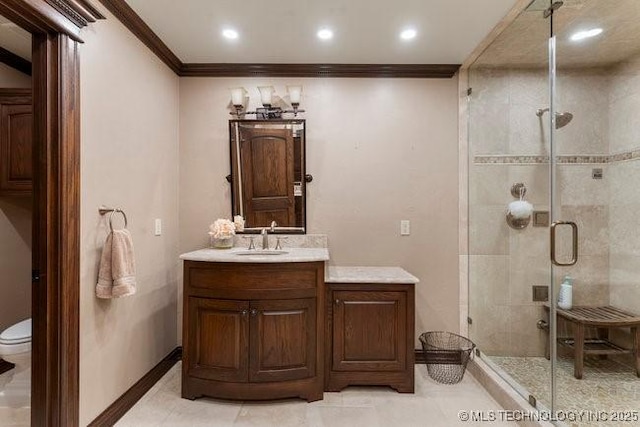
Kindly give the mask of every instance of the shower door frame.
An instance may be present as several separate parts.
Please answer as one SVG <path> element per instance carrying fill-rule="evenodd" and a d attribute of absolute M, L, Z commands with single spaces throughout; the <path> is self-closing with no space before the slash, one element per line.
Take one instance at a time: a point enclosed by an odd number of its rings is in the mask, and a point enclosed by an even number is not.
<path fill-rule="evenodd" d="M 555 273 L 554 263 L 555 239 L 551 238 L 554 232 L 554 227 L 558 219 L 556 219 L 556 205 L 555 201 L 556 191 L 556 150 L 555 143 L 556 101 L 556 38 L 553 31 L 553 10 L 549 18 L 550 26 L 550 37 L 548 43 L 549 67 L 549 136 L 550 145 L 549 156 L 549 197 L 550 241 L 549 318 L 549 348 L 551 373 L 550 378 L 550 396 L 551 412 L 554 413 L 556 406 L 556 397 L 557 383 L 556 379 L 557 361 L 557 308 L 554 302 L 556 293 L 556 289 L 554 277 Z"/>

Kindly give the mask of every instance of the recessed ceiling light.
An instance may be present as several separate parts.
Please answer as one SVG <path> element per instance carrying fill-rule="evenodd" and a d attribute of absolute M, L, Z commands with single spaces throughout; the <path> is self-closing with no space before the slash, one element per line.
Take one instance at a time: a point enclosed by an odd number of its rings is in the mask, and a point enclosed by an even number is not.
<path fill-rule="evenodd" d="M 232 40 L 236 39 L 239 37 L 239 33 L 235 30 L 233 29 L 225 29 L 222 31 L 222 35 L 226 38 Z"/>
<path fill-rule="evenodd" d="M 333 38 L 333 31 L 329 29 L 325 28 L 321 29 L 317 32 L 317 37 L 321 39 L 322 40 L 328 40 Z"/>
<path fill-rule="evenodd" d="M 578 41 L 589 38 L 594 37 L 602 33 L 604 29 L 600 28 L 595 28 L 593 29 L 586 30 L 582 31 L 579 31 L 571 35 L 570 39 L 573 41 Z"/>
<path fill-rule="evenodd" d="M 413 39 L 417 36 L 417 32 L 416 30 L 411 28 L 412 29 L 407 29 L 403 30 L 400 34 L 400 38 L 404 40 L 409 40 Z"/>

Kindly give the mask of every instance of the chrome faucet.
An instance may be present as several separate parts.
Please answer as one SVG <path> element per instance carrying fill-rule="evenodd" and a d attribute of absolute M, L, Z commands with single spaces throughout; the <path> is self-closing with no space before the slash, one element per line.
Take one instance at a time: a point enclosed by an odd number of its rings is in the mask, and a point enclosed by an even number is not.
<path fill-rule="evenodd" d="M 268 236 L 268 228 L 266 227 L 262 229 L 261 233 L 263 242 L 262 244 L 262 248 L 263 250 L 267 250 L 269 249 Z M 274 233 L 277 226 L 277 225 L 276 220 L 272 221 L 269 228 L 271 233 Z"/>

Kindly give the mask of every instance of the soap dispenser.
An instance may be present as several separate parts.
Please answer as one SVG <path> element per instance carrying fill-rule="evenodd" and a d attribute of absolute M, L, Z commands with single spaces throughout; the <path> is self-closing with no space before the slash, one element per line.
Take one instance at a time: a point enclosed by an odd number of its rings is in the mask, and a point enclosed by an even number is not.
<path fill-rule="evenodd" d="M 572 307 L 572 291 L 573 279 L 567 274 L 563 279 L 558 296 L 558 307 L 564 310 L 570 310 Z"/>

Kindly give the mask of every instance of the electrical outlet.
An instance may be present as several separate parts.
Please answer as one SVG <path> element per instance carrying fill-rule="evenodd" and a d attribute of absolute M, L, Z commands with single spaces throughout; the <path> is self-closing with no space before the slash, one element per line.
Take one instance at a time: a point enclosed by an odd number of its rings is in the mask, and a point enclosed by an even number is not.
<path fill-rule="evenodd" d="M 410 221 L 408 220 L 401 220 L 400 229 L 400 233 L 402 236 L 406 236 L 410 235 Z"/>
<path fill-rule="evenodd" d="M 161 219 L 155 219 L 155 236 L 160 236 L 162 233 L 162 223 Z"/>

